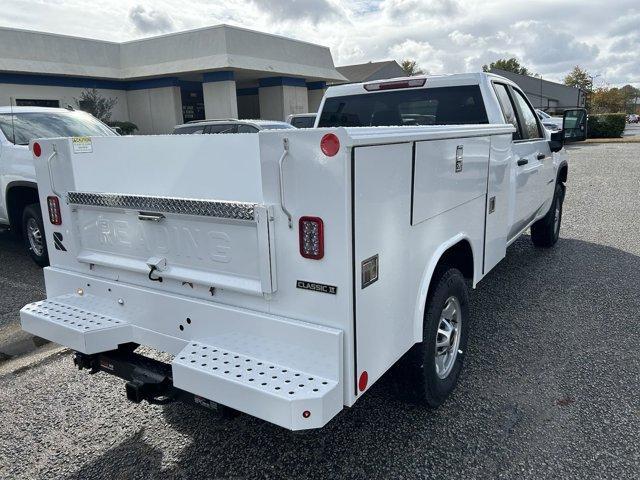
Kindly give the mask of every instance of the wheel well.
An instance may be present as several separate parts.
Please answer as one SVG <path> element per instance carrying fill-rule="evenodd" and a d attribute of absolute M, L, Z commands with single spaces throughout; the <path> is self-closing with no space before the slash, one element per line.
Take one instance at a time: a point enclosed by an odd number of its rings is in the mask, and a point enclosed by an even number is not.
<path fill-rule="evenodd" d="M 31 204 L 40 202 L 37 189 L 35 186 L 25 185 L 18 185 L 16 186 L 9 186 L 6 197 L 6 202 L 10 224 L 13 231 L 19 235 L 23 234 L 20 227 L 22 219 L 22 214 L 25 207 Z"/>
<path fill-rule="evenodd" d="M 462 240 L 448 249 L 447 249 L 440 258 L 436 267 L 436 271 L 440 269 L 444 266 L 452 267 L 458 269 L 466 279 L 473 279 L 474 271 L 474 265 L 473 252 L 470 243 L 466 240 Z"/>
<path fill-rule="evenodd" d="M 568 166 L 564 163 L 560 168 L 559 172 L 558 173 L 558 181 L 564 183 L 567 181 L 568 175 Z"/>

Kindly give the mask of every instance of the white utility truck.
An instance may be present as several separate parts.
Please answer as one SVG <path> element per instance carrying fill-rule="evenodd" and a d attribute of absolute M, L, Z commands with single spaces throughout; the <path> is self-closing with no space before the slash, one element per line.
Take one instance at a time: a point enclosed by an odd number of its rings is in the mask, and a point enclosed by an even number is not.
<path fill-rule="evenodd" d="M 32 142 L 51 263 L 44 271 L 48 299 L 25 306 L 20 313 L 23 329 L 76 350 L 75 362 L 80 367 L 124 377 L 129 400 L 158 402 L 189 399 L 210 408 L 230 407 L 295 431 L 322 427 L 346 406 L 351 406 L 395 363 L 409 390 L 427 406 L 438 407 L 453 390 L 462 365 L 470 323 L 467 284 L 475 286 L 505 255 L 507 246 L 530 227 L 535 245 L 550 248 L 558 239 L 567 170 L 562 143 L 585 138 L 585 111 L 566 111 L 573 127 L 553 135 L 544 129 L 523 92 L 509 80 L 485 73 L 432 77 L 416 77 L 329 88 L 322 103 L 315 128 L 246 134 L 54 139 Z M 168 364 L 135 351 L 140 344 L 172 355 Z"/>

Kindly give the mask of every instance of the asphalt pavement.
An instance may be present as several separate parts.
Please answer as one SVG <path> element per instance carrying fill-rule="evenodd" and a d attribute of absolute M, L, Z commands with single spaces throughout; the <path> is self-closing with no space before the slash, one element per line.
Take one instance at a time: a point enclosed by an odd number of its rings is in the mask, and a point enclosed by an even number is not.
<path fill-rule="evenodd" d="M 640 144 L 595 144 L 571 147 L 569 178 L 560 242 L 553 250 L 537 250 L 526 235 L 509 248 L 506 259 L 472 292 L 472 323 L 465 367 L 455 394 L 442 408 L 432 411 L 398 400 L 390 374 L 384 377 L 351 408 L 343 411 L 323 429 L 309 434 L 295 434 L 246 415 L 223 421 L 196 407 L 175 404 L 167 406 L 135 405 L 126 400 L 123 382 L 103 374 L 91 375 L 74 369 L 69 352 L 49 345 L 31 354 L 0 363 L 0 478 L 137 479 L 180 478 L 594 478 L 636 478 L 640 477 Z M 10 237 L 0 232 L 0 322 L 14 326 L 20 306 L 43 297 L 42 276 Z"/>

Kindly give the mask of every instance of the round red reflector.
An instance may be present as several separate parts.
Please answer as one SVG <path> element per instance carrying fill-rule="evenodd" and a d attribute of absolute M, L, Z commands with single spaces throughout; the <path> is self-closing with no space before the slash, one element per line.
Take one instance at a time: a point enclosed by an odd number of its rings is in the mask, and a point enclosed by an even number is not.
<path fill-rule="evenodd" d="M 36 157 L 40 157 L 42 152 L 41 147 L 39 144 L 40 143 L 34 143 L 33 146 L 33 153 Z"/>
<path fill-rule="evenodd" d="M 311 414 L 311 412 L 307 410 L 305 411 L 304 411 L 302 415 L 303 415 L 304 418 L 309 418 Z"/>
<path fill-rule="evenodd" d="M 327 156 L 331 157 L 337 154 L 340 147 L 340 143 L 338 137 L 334 134 L 330 133 L 323 136 L 320 143 L 321 149 L 323 153 Z"/>
<path fill-rule="evenodd" d="M 365 390 L 367 386 L 368 382 L 368 375 L 367 371 L 363 371 L 360 376 L 359 381 L 359 389 L 361 392 Z"/>

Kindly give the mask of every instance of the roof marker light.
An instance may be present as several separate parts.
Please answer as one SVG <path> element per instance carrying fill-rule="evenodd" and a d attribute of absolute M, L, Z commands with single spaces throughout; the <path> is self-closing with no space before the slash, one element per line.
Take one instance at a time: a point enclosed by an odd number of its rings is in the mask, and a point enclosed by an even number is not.
<path fill-rule="evenodd" d="M 410 88 L 420 87 L 424 86 L 426 82 L 426 78 L 417 78 L 405 80 L 384 82 L 364 84 L 365 90 L 370 91 L 389 90 L 393 89 Z"/>

